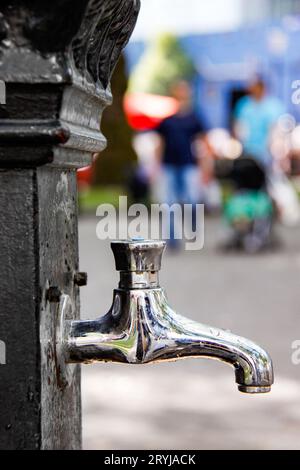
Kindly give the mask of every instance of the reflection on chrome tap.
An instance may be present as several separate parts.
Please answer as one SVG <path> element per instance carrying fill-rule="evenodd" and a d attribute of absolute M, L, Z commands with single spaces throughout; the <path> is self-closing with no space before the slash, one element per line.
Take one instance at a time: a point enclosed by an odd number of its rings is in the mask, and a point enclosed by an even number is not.
<path fill-rule="evenodd" d="M 233 366 L 239 390 L 246 393 L 262 393 L 270 391 L 273 380 L 272 362 L 268 354 L 261 348 L 247 339 L 234 335 L 227 331 L 200 324 L 189 320 L 177 314 L 170 308 L 164 291 L 159 287 L 158 274 L 161 264 L 161 259 L 165 244 L 157 241 L 134 240 L 130 241 L 113 242 L 112 247 L 115 257 L 117 270 L 120 271 L 120 279 L 119 288 L 115 290 L 112 307 L 104 317 L 93 321 L 69 321 L 65 326 L 65 341 L 64 348 L 66 361 L 70 363 L 113 362 L 132 364 L 143 364 L 164 361 L 171 361 L 189 357 L 201 357 L 218 359 Z"/>

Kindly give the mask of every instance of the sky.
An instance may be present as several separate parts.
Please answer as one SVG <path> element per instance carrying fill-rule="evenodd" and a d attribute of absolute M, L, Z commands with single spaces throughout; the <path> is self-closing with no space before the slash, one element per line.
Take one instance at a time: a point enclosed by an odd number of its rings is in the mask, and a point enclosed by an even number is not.
<path fill-rule="evenodd" d="M 160 32 L 164 31 L 173 32 L 179 35 L 183 35 L 187 33 L 212 32 L 229 30 L 235 28 L 240 24 L 241 14 L 241 4 L 240 0 L 141 0 L 142 7 L 136 28 L 132 38 L 134 40 L 148 39 Z"/>

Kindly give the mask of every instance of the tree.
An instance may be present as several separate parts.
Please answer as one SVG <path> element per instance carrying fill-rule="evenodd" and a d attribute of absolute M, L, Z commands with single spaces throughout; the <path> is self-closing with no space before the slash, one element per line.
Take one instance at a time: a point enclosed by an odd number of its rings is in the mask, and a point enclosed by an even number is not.
<path fill-rule="evenodd" d="M 113 104 L 104 111 L 102 122 L 102 131 L 108 142 L 108 146 L 99 156 L 95 165 L 94 184 L 123 184 L 132 165 L 137 159 L 137 157 L 133 149 L 132 144 L 133 132 L 127 123 L 123 109 L 123 98 L 128 85 L 125 69 L 125 61 L 122 55 L 114 72 L 111 84 L 114 99 Z"/>
<path fill-rule="evenodd" d="M 171 34 L 163 34 L 158 37 L 151 43 L 133 72 L 129 84 L 129 92 L 142 92 L 163 95 L 169 95 L 170 86 L 176 81 L 181 80 L 188 80 L 192 79 L 195 73 L 195 68 L 193 63 L 182 47 L 177 37 Z"/>

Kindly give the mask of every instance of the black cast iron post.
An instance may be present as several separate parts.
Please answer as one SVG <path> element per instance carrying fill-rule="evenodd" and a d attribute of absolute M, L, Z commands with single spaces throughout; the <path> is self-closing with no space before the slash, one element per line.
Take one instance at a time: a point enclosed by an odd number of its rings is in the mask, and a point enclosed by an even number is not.
<path fill-rule="evenodd" d="M 106 143 L 100 129 L 100 121 L 103 110 L 111 101 L 109 81 L 116 62 L 133 29 L 139 9 L 139 0 L 53 0 L 47 3 L 36 0 L 2 0 L 0 7 L 0 78 L 6 89 L 6 104 L 0 107 L 0 340 L 1 347 L 0 370 L 0 449 L 76 449 L 81 447 L 80 372 L 78 368 L 71 384 L 67 386 L 61 378 L 60 367 L 55 358 L 55 339 L 58 306 L 62 294 L 68 294 L 75 307 L 75 315 L 79 318 L 79 288 L 78 259 L 76 170 L 90 163 L 93 154 L 101 151 Z"/>

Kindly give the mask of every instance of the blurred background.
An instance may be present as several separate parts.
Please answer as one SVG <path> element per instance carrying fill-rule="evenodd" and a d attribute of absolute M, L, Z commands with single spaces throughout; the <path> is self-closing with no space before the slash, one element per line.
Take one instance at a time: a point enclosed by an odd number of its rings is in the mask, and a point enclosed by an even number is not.
<path fill-rule="evenodd" d="M 84 448 L 96 449 L 300 449 L 300 366 L 292 363 L 292 342 L 299 339 L 300 211 L 300 52 L 300 0 L 211 0 L 207 2 L 196 0 L 144 0 L 135 32 L 117 67 L 112 81 L 113 105 L 104 112 L 102 130 L 108 140 L 108 148 L 95 160 L 93 165 L 78 172 L 80 211 L 80 269 L 89 272 L 89 285 L 81 291 L 82 318 L 94 318 L 107 312 L 118 280 L 108 242 L 96 239 L 96 207 L 104 202 L 118 206 L 119 195 L 128 195 L 131 202 L 185 202 L 205 204 L 205 242 L 203 251 L 186 252 L 177 240 L 171 240 L 164 256 L 161 284 L 166 288 L 171 305 L 180 313 L 198 321 L 227 329 L 258 342 L 270 352 L 275 365 L 276 382 L 271 395 L 250 397 L 237 392 L 232 369 L 214 361 L 194 360 L 151 366 L 92 365 L 82 367 Z"/>

